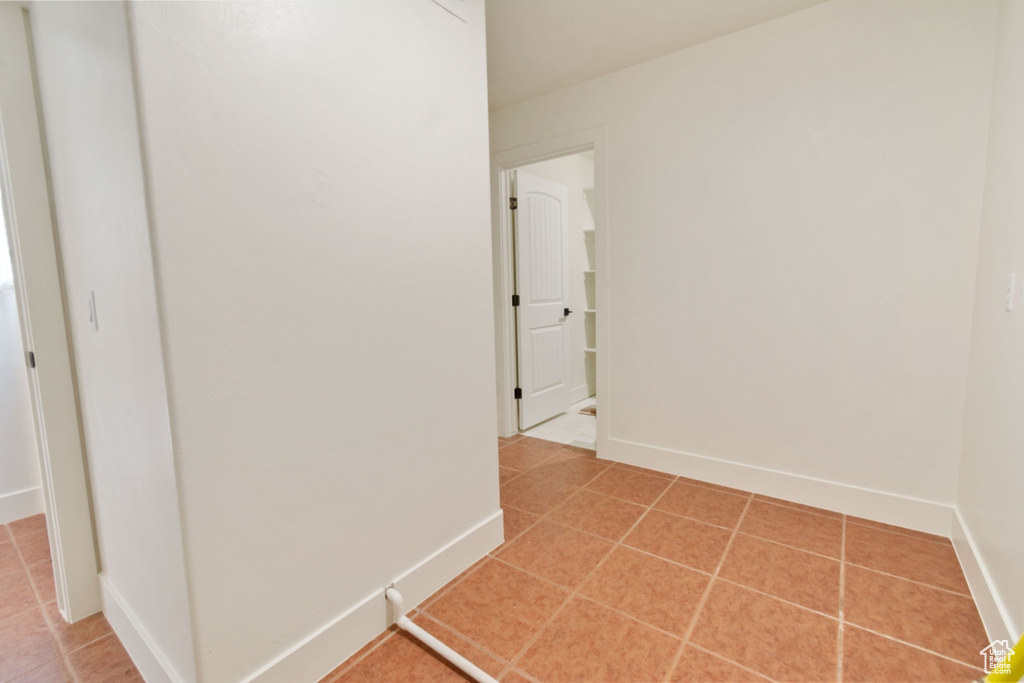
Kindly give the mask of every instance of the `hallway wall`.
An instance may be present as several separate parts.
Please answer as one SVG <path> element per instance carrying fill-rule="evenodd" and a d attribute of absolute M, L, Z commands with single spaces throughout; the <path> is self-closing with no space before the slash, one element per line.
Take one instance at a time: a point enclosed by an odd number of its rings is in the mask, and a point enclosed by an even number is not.
<path fill-rule="evenodd" d="M 1024 411 L 1024 260 L 1024 206 L 1020 201 L 1024 178 L 1024 141 L 1020 116 L 1024 108 L 1024 6 L 1013 0 L 1001 2 L 999 37 L 993 94 L 984 208 L 982 220 L 962 459 L 959 472 L 957 503 L 965 535 L 958 549 L 971 549 L 980 562 L 978 579 L 988 579 L 995 602 L 978 600 L 991 636 L 1016 640 L 1024 630 L 1024 584 L 1021 569 L 1024 564 L 1024 549 L 1017 539 L 1023 515 L 1019 496 L 1024 487 L 1024 424 L 1020 418 Z M 1014 310 L 1010 313 L 1003 308 L 1008 273 L 1017 274 Z"/>
<path fill-rule="evenodd" d="M 409 608 L 501 542 L 494 408 L 485 51 L 483 0 L 467 0 L 464 22 L 430 1 L 286 3 L 137 3 L 131 8 L 159 301 L 201 680 L 221 682 L 259 676 L 268 680 L 313 680 L 388 625 L 383 588 L 411 572 L 402 586 Z M 327 669 L 293 669 L 304 661 Z"/>
<path fill-rule="evenodd" d="M 607 127 L 609 193 L 608 349 L 602 349 L 602 363 L 609 363 L 608 456 L 948 535 L 959 466 L 993 58 L 996 4 L 953 0 L 834 0 L 758 26 L 492 113 L 491 142 L 494 153 L 596 127 Z"/>
<path fill-rule="evenodd" d="M 68 317 L 74 352 L 104 595 L 104 610 L 128 647 L 134 642 L 114 614 L 130 614 L 137 631 L 154 644 L 173 680 L 195 680 L 195 666 L 183 542 L 172 448 L 139 139 L 128 34 L 123 3 L 42 3 L 30 9 L 43 117 L 47 139 L 56 223 L 61 243 Z M 97 329 L 90 328 L 87 300 L 95 292 Z"/>
<path fill-rule="evenodd" d="M 431 2 L 385 3 L 48 3 L 31 8 L 57 218 L 62 243 L 104 582 L 104 608 L 147 681 L 316 680 L 390 624 L 382 590 L 395 580 L 411 608 L 501 542 L 493 395 L 485 48 L 482 0 L 467 1 L 462 21 Z M 95 291 L 99 329 L 90 329 L 84 304 Z"/>

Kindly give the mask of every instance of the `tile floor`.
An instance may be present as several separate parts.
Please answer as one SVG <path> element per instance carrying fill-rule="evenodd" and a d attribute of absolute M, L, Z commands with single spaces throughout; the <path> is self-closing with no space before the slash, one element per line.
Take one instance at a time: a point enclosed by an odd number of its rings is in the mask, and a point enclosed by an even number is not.
<path fill-rule="evenodd" d="M 427 600 L 409 616 L 501 681 L 969 681 L 981 678 L 979 652 L 988 641 L 949 540 L 595 458 L 593 451 L 526 437 L 500 440 L 499 457 L 506 542 Z M 0 681 L 104 683 L 142 680 L 102 614 L 68 626 L 57 611 L 44 518 L 39 515 L 0 527 Z M 325 678 L 324 682 L 465 680 L 461 675 L 405 634 L 391 629 L 377 638 Z"/>
<path fill-rule="evenodd" d="M 64 622 L 57 608 L 49 546 L 44 516 L 37 515 L 0 526 L 0 683 L 52 683 L 74 681 L 78 683 L 117 683 L 143 680 L 101 613 L 71 625 Z"/>
<path fill-rule="evenodd" d="M 591 397 L 571 405 L 569 410 L 561 415 L 540 424 L 524 432 L 525 436 L 587 448 L 594 449 L 596 440 L 596 416 L 580 414 L 580 410 L 587 406 L 596 404 L 596 397 Z"/>
<path fill-rule="evenodd" d="M 505 514 L 506 542 L 427 600 L 409 616 L 501 681 L 969 681 L 981 678 L 979 651 L 989 643 L 949 540 L 666 474 L 598 460 L 591 451 L 525 437 L 500 440 L 501 499 Z M 463 680 L 462 676 L 404 633 L 391 630 L 381 635 L 325 678 L 325 682 Z"/>

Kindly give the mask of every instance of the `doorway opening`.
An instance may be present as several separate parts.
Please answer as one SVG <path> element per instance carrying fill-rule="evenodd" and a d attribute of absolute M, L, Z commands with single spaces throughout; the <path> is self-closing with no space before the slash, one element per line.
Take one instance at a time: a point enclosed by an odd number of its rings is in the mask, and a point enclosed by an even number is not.
<path fill-rule="evenodd" d="M 604 452 L 611 399 L 607 377 L 607 269 L 603 265 L 607 255 L 606 129 L 602 128 L 492 154 L 492 179 L 496 190 L 493 203 L 498 436 L 507 438 L 520 433 Z"/>
<path fill-rule="evenodd" d="M 594 213 L 594 155 L 592 149 L 523 166 L 509 172 L 514 209 L 510 208 L 512 231 L 517 381 L 518 392 L 517 428 L 522 434 L 595 450 L 597 389 L 596 374 L 596 223 Z"/>
<path fill-rule="evenodd" d="M 0 407 L 0 443 L 5 444 L 0 451 L 0 525 L 32 516 L 44 510 L 35 431 L 26 365 L 27 355 L 23 347 L 17 298 L 14 289 L 14 274 L 9 252 L 3 201 L 4 189 L 0 183 Z M 4 169 L 0 168 L 0 176 L 4 175 Z"/>

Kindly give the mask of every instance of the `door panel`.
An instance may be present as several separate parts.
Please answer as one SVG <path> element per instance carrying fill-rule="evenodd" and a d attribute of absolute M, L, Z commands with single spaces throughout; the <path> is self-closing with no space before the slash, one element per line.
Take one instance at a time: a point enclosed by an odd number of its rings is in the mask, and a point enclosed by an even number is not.
<path fill-rule="evenodd" d="M 563 325 L 555 325 L 548 327 L 530 330 L 531 340 L 531 353 L 533 360 L 533 385 L 534 395 L 541 392 L 557 388 L 564 381 L 564 368 L 561 361 L 561 351 L 563 344 Z"/>
<path fill-rule="evenodd" d="M 520 304 L 517 310 L 517 333 L 519 348 L 519 379 L 522 396 L 519 413 L 520 429 L 526 429 L 569 410 L 569 331 L 564 311 L 568 306 L 568 191 L 565 186 L 518 171 L 516 177 L 518 207 L 515 220 L 517 281 Z"/>

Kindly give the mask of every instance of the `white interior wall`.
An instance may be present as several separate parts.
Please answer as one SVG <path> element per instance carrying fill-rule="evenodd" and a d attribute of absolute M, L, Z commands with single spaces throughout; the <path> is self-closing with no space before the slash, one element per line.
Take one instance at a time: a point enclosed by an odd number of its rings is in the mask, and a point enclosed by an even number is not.
<path fill-rule="evenodd" d="M 584 188 L 592 189 L 594 185 L 593 161 L 580 153 L 525 166 L 521 170 L 564 185 L 568 188 L 569 206 L 569 281 L 570 295 L 569 306 L 574 312 L 569 321 L 570 345 L 570 403 L 574 403 L 593 395 L 597 391 L 594 370 L 595 356 L 584 352 L 586 341 L 585 327 L 587 323 L 584 311 L 587 305 L 583 270 L 591 268 L 583 230 L 594 229 L 594 221 L 585 201 Z"/>
<path fill-rule="evenodd" d="M 82 414 L 105 597 L 104 609 L 130 615 L 136 629 L 153 643 L 158 657 L 175 680 L 195 679 L 192 635 L 159 327 L 156 313 L 153 267 L 148 230 L 129 47 L 123 3 L 94 3 L 44 3 L 32 6 L 31 15 L 43 117 L 48 142 L 56 221 L 61 242 L 70 327 L 75 353 Z M 91 291 L 95 293 L 98 330 L 89 326 L 87 303 Z M 122 641 L 132 637 L 121 628 Z"/>
<path fill-rule="evenodd" d="M 995 600 L 990 609 L 979 601 L 991 637 L 1016 639 L 1024 629 L 1024 584 L 1021 569 L 1024 564 L 1024 547 L 1016 541 L 1024 515 L 1019 496 L 1024 487 L 1024 421 L 1024 355 L 1024 237 L 1024 205 L 1021 200 L 1024 183 L 1024 140 L 1020 117 L 1024 107 L 1024 7 L 1018 1 L 1001 2 L 1000 28 L 993 94 L 984 208 L 982 220 L 962 459 L 960 467 L 957 503 L 963 525 Z M 1004 310 L 1007 276 L 1012 272 L 1018 279 L 1013 312 Z"/>
<path fill-rule="evenodd" d="M 495 433 L 484 20 L 482 0 L 466 1 L 464 22 L 426 0 L 398 2 L 288 3 L 139 3 L 132 6 L 135 53 L 174 441 L 182 501 L 201 681 L 231 681 L 257 676 L 287 678 L 275 662 L 334 629 L 354 631 L 347 617 L 369 604 L 377 632 L 386 625 L 383 588 L 480 526 L 497 522 L 485 548 L 446 567 L 430 584 L 433 591 L 501 541 Z M 336 646 L 332 666 L 351 652 Z M 309 671 L 287 680 L 313 679 Z"/>
<path fill-rule="evenodd" d="M 611 340 L 601 359 L 610 364 L 608 385 L 599 390 L 610 399 L 609 456 L 948 534 L 959 461 L 995 29 L 995 6 L 992 2 L 835 0 L 792 15 L 496 112 L 491 117 L 491 150 L 498 152 L 600 126 L 608 130 L 609 273 L 607 311 Z"/>

